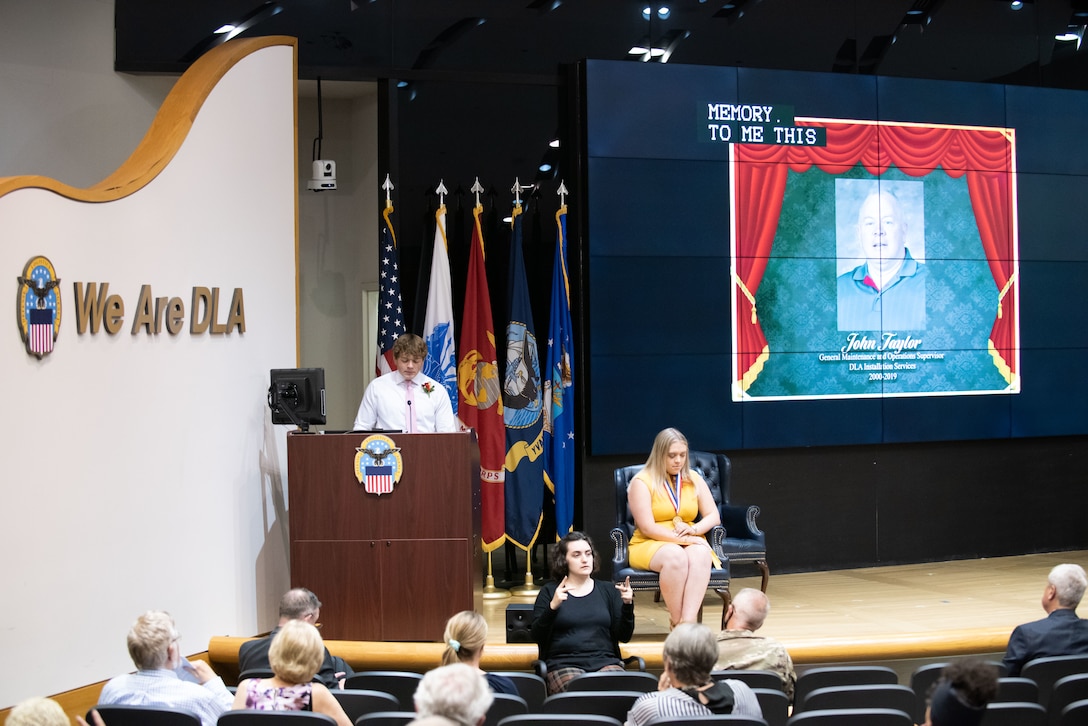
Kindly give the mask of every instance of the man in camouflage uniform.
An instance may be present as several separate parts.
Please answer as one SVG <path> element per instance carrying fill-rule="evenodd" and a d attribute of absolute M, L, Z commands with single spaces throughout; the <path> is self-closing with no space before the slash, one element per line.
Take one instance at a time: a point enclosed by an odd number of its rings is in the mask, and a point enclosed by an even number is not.
<path fill-rule="evenodd" d="M 726 625 L 717 638 L 720 655 L 714 669 L 765 670 L 775 672 L 782 678 L 784 691 L 792 703 L 796 678 L 792 660 L 786 648 L 773 638 L 757 635 L 756 631 L 762 626 L 770 610 L 769 600 L 762 591 L 746 587 L 736 594 L 726 612 Z"/>

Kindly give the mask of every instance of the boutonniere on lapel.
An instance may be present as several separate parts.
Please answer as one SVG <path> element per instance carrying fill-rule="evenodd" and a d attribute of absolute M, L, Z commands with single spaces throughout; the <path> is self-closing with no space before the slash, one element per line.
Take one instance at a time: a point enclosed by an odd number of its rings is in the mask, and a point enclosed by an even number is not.
<path fill-rule="evenodd" d="M 422 384 L 421 388 L 428 396 L 435 390 L 435 386 L 429 382 L 427 382 Z"/>

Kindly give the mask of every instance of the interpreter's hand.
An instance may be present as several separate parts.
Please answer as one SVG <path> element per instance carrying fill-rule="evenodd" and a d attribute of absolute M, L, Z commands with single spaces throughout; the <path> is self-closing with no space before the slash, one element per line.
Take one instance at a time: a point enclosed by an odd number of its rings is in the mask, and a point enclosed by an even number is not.
<path fill-rule="evenodd" d="M 215 673 L 212 669 L 209 664 L 201 660 L 193 660 L 188 668 L 194 675 L 202 685 L 208 681 L 216 677 Z"/>
<path fill-rule="evenodd" d="M 550 608 L 553 610 L 557 610 L 563 602 L 567 599 L 570 588 L 567 583 L 567 577 L 564 577 L 557 587 L 550 604 Z"/>
<path fill-rule="evenodd" d="M 621 598 L 623 602 L 629 604 L 633 602 L 633 591 L 630 585 L 630 577 L 628 576 L 624 582 L 615 584 L 616 589 L 620 592 Z"/>

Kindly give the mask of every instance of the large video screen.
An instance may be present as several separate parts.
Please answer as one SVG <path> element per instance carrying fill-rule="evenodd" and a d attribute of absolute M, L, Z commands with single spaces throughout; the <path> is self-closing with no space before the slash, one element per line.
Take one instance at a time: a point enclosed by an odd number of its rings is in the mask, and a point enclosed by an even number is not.
<path fill-rule="evenodd" d="M 1079 120 L 1088 108 L 1088 94 L 1048 89 L 828 74 L 593 61 L 586 63 L 588 206 L 588 392 L 591 453 L 644 453 L 657 429 L 672 425 L 684 431 L 697 449 L 723 449 L 903 442 L 1076 434 L 1088 432 L 1088 347 L 1080 338 L 1088 306 L 1088 236 L 1073 219 L 1088 187 L 1088 155 L 1078 149 Z"/>

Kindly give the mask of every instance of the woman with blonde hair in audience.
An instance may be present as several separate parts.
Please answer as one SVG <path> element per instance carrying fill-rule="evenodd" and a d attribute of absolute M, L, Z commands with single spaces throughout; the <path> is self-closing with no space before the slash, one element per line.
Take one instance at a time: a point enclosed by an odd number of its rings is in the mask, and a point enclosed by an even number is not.
<path fill-rule="evenodd" d="M 324 659 L 324 644 L 316 627 L 305 621 L 291 620 L 280 628 L 269 648 L 269 662 L 274 675 L 270 678 L 257 678 L 242 680 L 237 689 L 233 709 L 252 709 L 270 711 L 310 711 L 327 715 L 335 719 L 339 726 L 352 726 L 352 723 L 337 700 L 323 683 L 312 682 Z"/>
<path fill-rule="evenodd" d="M 473 611 L 462 611 L 452 616 L 447 622 L 443 638 L 445 646 L 442 658 L 442 666 L 461 662 L 476 668 L 484 677 L 493 692 L 518 696 L 518 691 L 512 680 L 504 676 L 484 672 L 480 666 L 484 647 L 488 634 L 488 626 L 483 616 Z"/>

